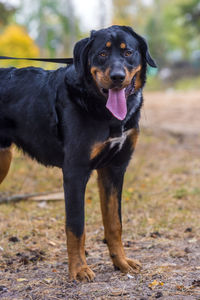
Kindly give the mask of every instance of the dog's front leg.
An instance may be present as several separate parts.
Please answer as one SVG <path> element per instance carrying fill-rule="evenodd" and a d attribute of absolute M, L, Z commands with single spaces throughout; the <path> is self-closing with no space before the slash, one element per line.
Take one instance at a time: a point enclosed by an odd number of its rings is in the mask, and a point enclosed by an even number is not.
<path fill-rule="evenodd" d="M 66 217 L 66 224 L 67 246 L 68 254 L 69 276 L 71 280 L 78 280 L 89 281 L 93 280 L 95 276 L 93 272 L 88 266 L 86 262 L 85 251 L 85 240 L 84 217 L 84 198 L 86 185 L 90 174 L 89 170 L 85 170 L 78 167 L 68 165 L 63 169 L 64 187 L 65 195 Z"/>

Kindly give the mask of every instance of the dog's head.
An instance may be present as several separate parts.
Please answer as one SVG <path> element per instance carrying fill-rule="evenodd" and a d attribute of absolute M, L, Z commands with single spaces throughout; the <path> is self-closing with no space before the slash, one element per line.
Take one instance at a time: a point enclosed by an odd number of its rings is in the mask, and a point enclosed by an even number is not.
<path fill-rule="evenodd" d="M 126 104 L 128 96 L 132 94 L 144 85 L 146 76 L 146 69 L 147 63 L 153 67 L 157 67 L 149 52 L 145 39 L 134 32 L 131 27 L 123 26 L 111 26 L 111 27 L 97 31 L 92 31 L 90 38 L 86 38 L 80 41 L 75 45 L 74 52 L 74 58 L 75 68 L 81 79 L 83 79 L 90 83 L 94 83 L 98 90 L 107 100 L 106 106 L 115 117 L 121 120 L 125 118 L 127 111 L 127 104 Z"/>

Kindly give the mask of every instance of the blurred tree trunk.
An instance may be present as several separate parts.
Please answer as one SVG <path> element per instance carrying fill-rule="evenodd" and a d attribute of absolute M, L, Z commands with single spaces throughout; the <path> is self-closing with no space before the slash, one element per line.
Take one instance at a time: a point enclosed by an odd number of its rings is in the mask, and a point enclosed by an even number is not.
<path fill-rule="evenodd" d="M 200 33 L 200 1 L 198 0 L 190 0 L 190 1 L 183 3 L 180 4 L 181 14 L 182 12 L 185 18 L 185 24 L 188 26 L 192 27 L 197 34 L 199 35 Z"/>
<path fill-rule="evenodd" d="M 99 22 L 100 28 L 104 28 L 106 25 L 106 14 L 107 16 L 106 5 L 105 0 L 99 0 Z"/>
<path fill-rule="evenodd" d="M 59 18 L 63 27 L 64 30 L 63 41 L 64 48 L 62 52 L 71 54 L 73 52 L 73 48 L 76 40 L 77 31 L 76 26 L 76 22 L 74 10 L 74 5 L 72 0 L 64 0 L 63 3 L 63 7 L 66 7 L 66 10 L 62 12 L 58 12 Z"/>
<path fill-rule="evenodd" d="M 65 56 L 67 55 L 71 55 L 72 51 L 78 31 L 77 20 L 75 17 L 73 0 L 33 0 L 26 0 L 26 2 L 22 2 L 20 11 L 23 16 L 23 20 L 21 23 L 27 26 L 29 32 L 33 31 L 33 27 L 35 30 L 36 40 L 40 48 L 43 56 L 48 55 L 53 57 L 57 55 Z"/>
<path fill-rule="evenodd" d="M 69 39 L 70 49 L 71 53 L 76 40 L 76 29 L 75 18 L 73 2 L 72 0 L 67 0 L 68 13 L 69 23 Z"/>
<path fill-rule="evenodd" d="M 6 4 L 0 2 L 0 28 L 8 24 L 10 19 L 13 15 L 15 13 L 16 9 L 10 5 Z"/>

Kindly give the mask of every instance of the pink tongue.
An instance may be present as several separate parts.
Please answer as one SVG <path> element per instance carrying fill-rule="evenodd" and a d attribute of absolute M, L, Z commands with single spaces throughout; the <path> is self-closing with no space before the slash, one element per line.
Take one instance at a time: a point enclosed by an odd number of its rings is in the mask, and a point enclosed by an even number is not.
<path fill-rule="evenodd" d="M 106 107 L 117 119 L 122 120 L 126 117 L 127 112 L 127 108 L 125 94 L 125 89 L 117 90 L 113 89 L 109 89 L 109 93 L 108 98 L 106 105 Z"/>

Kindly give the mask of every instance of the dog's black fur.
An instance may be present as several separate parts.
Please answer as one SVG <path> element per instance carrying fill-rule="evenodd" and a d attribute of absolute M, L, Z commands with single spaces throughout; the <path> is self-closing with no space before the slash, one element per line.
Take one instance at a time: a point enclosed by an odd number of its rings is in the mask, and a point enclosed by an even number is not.
<path fill-rule="evenodd" d="M 92 31 L 91 36 L 80 41 L 74 47 L 74 64 L 54 71 L 48 71 L 38 68 L 31 67 L 19 69 L 13 68 L 0 69 L 0 149 L 9 148 L 13 143 L 41 163 L 47 166 L 56 166 L 62 168 L 63 174 L 67 220 L 66 225 L 69 260 L 70 277 L 91 280 L 94 276 L 93 272 L 87 267 L 84 255 L 84 196 L 86 184 L 93 169 L 98 169 L 105 233 L 105 235 L 113 262 L 119 268 L 125 272 L 134 267 L 125 257 L 122 250 L 117 254 L 118 248 L 122 248 L 120 240 L 113 249 L 114 241 L 112 237 L 120 227 L 117 218 L 121 221 L 121 193 L 124 174 L 135 146 L 134 142 L 137 134 L 141 108 L 143 100 L 142 91 L 146 78 L 147 64 L 156 67 L 155 63 L 149 53 L 146 41 L 129 27 L 121 26 L 114 26 L 98 31 Z M 118 120 L 106 107 L 108 89 L 118 90 L 129 85 L 136 88 L 127 95 L 127 113 L 124 120 Z M 113 218 L 110 222 L 116 224 L 116 229 L 109 229 L 109 222 L 107 214 L 108 207 L 114 197 L 115 204 L 111 205 L 110 212 Z M 115 216 L 115 207 L 117 207 L 118 216 Z"/>

